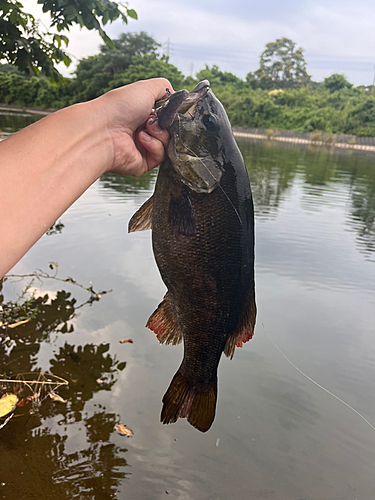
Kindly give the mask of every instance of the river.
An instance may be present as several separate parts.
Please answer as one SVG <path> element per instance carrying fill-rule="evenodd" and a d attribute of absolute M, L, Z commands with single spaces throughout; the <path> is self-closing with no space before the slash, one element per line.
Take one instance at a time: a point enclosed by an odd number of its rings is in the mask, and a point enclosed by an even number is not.
<path fill-rule="evenodd" d="M 55 391 L 68 402 L 63 403 L 45 399 L 31 416 L 27 405 L 17 409 L 14 417 L 0 431 L 0 497 L 8 499 L 79 499 L 272 500 L 373 500 L 375 496 L 375 331 L 375 154 L 346 150 L 276 144 L 271 141 L 239 141 L 253 189 L 256 223 L 256 286 L 258 314 L 254 338 L 235 352 L 234 360 L 222 359 L 219 369 L 219 395 L 215 423 L 205 435 L 196 430 L 183 419 L 167 427 L 160 423 L 161 399 L 182 359 L 182 347 L 162 346 L 144 325 L 166 292 L 152 255 L 150 232 L 126 233 L 129 218 L 153 191 L 156 170 L 138 179 L 106 174 L 83 195 L 13 269 L 12 274 L 29 274 L 38 269 L 54 274 L 48 263 L 58 263 L 58 278 L 70 277 L 95 291 L 113 289 L 98 300 L 86 302 L 90 295 L 79 287 L 51 279 L 33 280 L 29 293 L 51 296 L 42 301 L 34 319 L 13 329 L 0 330 L 0 371 L 9 376 L 47 370 L 69 381 L 69 385 Z M 3 305 L 15 300 L 32 279 L 12 279 L 3 283 Z M 0 129 L 7 134 L 33 121 L 35 117 L 0 114 Z M 119 421 L 132 430 L 135 436 L 126 438 L 113 430 Z M 133 343 L 119 343 L 123 338 L 131 338 Z"/>

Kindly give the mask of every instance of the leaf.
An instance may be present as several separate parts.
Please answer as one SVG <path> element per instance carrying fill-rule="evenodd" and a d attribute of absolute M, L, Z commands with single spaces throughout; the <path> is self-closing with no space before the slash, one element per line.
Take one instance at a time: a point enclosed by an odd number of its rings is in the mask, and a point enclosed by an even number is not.
<path fill-rule="evenodd" d="M 100 35 L 103 40 L 110 48 L 115 49 L 114 43 L 113 42 L 105 32 L 104 30 L 100 29 L 98 30 Z"/>
<path fill-rule="evenodd" d="M 52 390 L 49 394 L 50 398 L 54 401 L 63 403 L 67 403 L 67 400 L 63 399 L 60 395 L 57 394 L 53 391 Z"/>
<path fill-rule="evenodd" d="M 135 10 L 133 9 L 127 9 L 127 15 L 131 18 L 137 20 L 138 20 L 138 16 Z"/>
<path fill-rule="evenodd" d="M 30 321 L 30 318 L 28 318 L 25 320 L 19 321 L 15 323 L 8 325 L 7 326 L 12 329 L 13 328 L 15 328 L 21 325 L 25 324 Z"/>
<path fill-rule="evenodd" d="M 14 394 L 5 394 L 1 397 L 0 402 L 0 417 L 3 417 L 7 415 L 13 411 L 18 401 L 18 397 Z"/>
<path fill-rule="evenodd" d="M 120 435 L 128 437 L 133 437 L 134 435 L 134 433 L 128 428 L 125 425 L 121 424 L 117 424 L 114 429 L 115 429 Z"/>
<path fill-rule="evenodd" d="M 57 34 L 54 35 L 54 40 L 56 41 L 59 48 L 61 47 L 61 36 Z"/>
<path fill-rule="evenodd" d="M 70 57 L 65 54 L 64 53 L 63 61 L 65 66 L 68 67 L 71 63 L 72 62 Z"/>

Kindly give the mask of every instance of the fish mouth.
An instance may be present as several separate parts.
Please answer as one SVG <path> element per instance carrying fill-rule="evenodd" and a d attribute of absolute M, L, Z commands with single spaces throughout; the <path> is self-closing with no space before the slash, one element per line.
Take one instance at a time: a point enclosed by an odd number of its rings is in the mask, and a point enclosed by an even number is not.
<path fill-rule="evenodd" d="M 194 119 L 197 104 L 207 93 L 210 87 L 210 84 L 208 80 L 204 80 L 199 82 L 196 87 L 189 92 L 186 99 L 180 106 L 177 110 L 178 114 L 184 115 L 187 119 Z"/>
<path fill-rule="evenodd" d="M 197 104 L 208 92 L 210 84 L 208 80 L 204 80 L 200 82 L 189 92 L 185 90 L 178 91 L 168 97 L 167 99 L 156 102 L 155 104 L 154 111 L 157 117 L 149 123 L 152 123 L 158 119 L 159 126 L 163 129 L 168 129 L 173 123 L 179 115 L 184 117 L 190 120 L 194 119 Z"/>

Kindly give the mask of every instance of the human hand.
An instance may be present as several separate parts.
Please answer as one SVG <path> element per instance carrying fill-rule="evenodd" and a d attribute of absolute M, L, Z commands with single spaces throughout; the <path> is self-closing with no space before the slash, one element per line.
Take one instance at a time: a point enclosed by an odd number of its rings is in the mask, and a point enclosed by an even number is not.
<path fill-rule="evenodd" d="M 165 158 L 170 135 L 166 130 L 162 130 L 156 121 L 152 126 L 148 123 L 152 117 L 151 112 L 156 101 L 166 97 L 166 88 L 173 92 L 170 82 L 162 77 L 138 82 L 110 91 L 92 102 L 96 109 L 100 119 L 104 120 L 103 133 L 108 134 L 110 151 L 107 170 L 114 173 L 127 175 L 140 176 L 161 163 Z"/>

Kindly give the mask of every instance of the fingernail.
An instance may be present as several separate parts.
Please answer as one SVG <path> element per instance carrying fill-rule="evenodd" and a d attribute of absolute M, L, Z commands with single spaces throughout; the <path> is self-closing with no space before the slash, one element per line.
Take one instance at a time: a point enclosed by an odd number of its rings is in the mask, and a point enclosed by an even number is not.
<path fill-rule="evenodd" d="M 163 130 L 159 125 L 157 122 L 153 123 L 152 126 L 153 132 L 158 134 L 162 132 L 163 132 Z"/>

